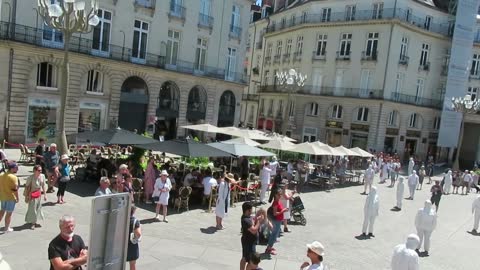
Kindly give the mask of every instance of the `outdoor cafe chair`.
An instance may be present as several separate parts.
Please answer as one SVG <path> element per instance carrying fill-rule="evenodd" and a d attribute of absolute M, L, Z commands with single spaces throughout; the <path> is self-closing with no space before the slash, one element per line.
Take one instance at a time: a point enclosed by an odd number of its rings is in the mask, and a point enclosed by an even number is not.
<path fill-rule="evenodd" d="M 35 157 L 35 153 L 28 148 L 27 146 L 23 145 L 23 147 L 25 155 L 25 161 L 28 162 L 33 162 L 33 161 Z"/>
<path fill-rule="evenodd" d="M 177 208 L 177 212 L 181 211 L 180 210 L 180 208 L 185 208 L 188 212 L 189 210 L 189 199 L 192 192 L 192 188 L 188 186 L 187 187 L 183 186 L 185 187 L 181 187 L 179 191 L 179 198 L 178 196 L 177 201 L 178 203 L 176 204 Z"/>
<path fill-rule="evenodd" d="M 20 144 L 19 148 L 21 152 L 21 153 L 20 157 L 18 161 L 21 162 L 26 161 L 26 156 L 25 149 L 23 144 Z"/>

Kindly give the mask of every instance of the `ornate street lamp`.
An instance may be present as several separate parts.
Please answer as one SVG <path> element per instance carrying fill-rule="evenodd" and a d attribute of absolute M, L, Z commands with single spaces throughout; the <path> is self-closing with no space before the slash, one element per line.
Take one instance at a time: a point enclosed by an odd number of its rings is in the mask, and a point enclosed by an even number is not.
<path fill-rule="evenodd" d="M 459 161 L 460 149 L 462 144 L 464 131 L 464 122 L 466 114 L 474 114 L 480 111 L 480 99 L 476 98 L 472 100 L 472 96 L 467 94 L 463 97 L 452 97 L 452 110 L 453 110 L 462 114 L 460 132 L 457 145 L 457 149 L 453 166 L 454 171 L 459 169 Z"/>
<path fill-rule="evenodd" d="M 71 36 L 76 33 L 89 33 L 99 22 L 97 15 L 98 5 L 97 1 L 92 1 L 89 11 L 86 11 L 84 1 L 69 0 L 58 1 L 54 4 L 51 4 L 51 0 L 38 0 L 38 12 L 43 19 L 46 25 L 62 33 L 64 41 L 64 56 L 61 73 L 61 84 L 59 88 L 61 95 L 61 104 L 59 124 L 59 132 L 57 132 L 57 142 L 59 151 L 63 154 L 68 153 L 68 149 L 65 128 L 65 123 L 66 105 L 69 86 L 69 49 Z"/>
<path fill-rule="evenodd" d="M 285 113 L 284 120 L 282 124 L 282 135 L 286 135 L 289 119 L 289 112 L 290 100 L 291 92 L 297 87 L 303 87 L 307 78 L 307 75 L 304 75 L 294 69 L 291 69 L 287 72 L 277 72 L 275 75 L 277 79 L 279 84 L 287 88 L 287 103 Z"/>

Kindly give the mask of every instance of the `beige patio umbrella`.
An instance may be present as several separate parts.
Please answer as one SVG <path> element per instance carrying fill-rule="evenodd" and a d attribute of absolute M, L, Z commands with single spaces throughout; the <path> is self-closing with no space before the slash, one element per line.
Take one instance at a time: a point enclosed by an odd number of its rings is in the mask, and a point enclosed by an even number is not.
<path fill-rule="evenodd" d="M 222 141 L 222 143 L 229 144 L 243 144 L 256 147 L 256 146 L 260 146 L 261 144 L 248 138 L 242 137 L 237 137 L 239 138 L 229 139 L 231 140 Z"/>
<path fill-rule="evenodd" d="M 257 130 L 242 129 L 234 127 L 223 127 L 222 129 L 221 127 L 219 133 L 221 133 L 237 137 L 242 137 L 247 138 L 253 140 L 271 140 L 271 138 L 266 136 L 264 132 Z"/>
<path fill-rule="evenodd" d="M 358 153 L 360 157 L 373 157 L 374 155 L 358 147 L 354 147 L 356 148 L 351 148 L 350 150 L 355 152 Z"/>
<path fill-rule="evenodd" d="M 281 139 L 287 141 L 294 142 L 298 141 L 294 139 L 287 136 L 276 133 L 270 133 L 268 134 L 267 135 L 267 136 L 272 138 L 273 139 L 278 139 L 276 138 Z"/>
<path fill-rule="evenodd" d="M 295 145 L 291 148 L 288 151 L 301 153 L 320 156 L 321 155 L 334 155 L 334 151 L 329 147 L 324 145 L 324 146 L 314 143 L 306 142 L 304 143 Z"/>
<path fill-rule="evenodd" d="M 206 132 L 211 133 L 221 133 L 221 128 L 219 128 L 213 125 L 206 123 L 208 124 L 203 124 L 191 125 L 181 126 L 181 128 Z"/>
<path fill-rule="evenodd" d="M 342 156 L 360 156 L 360 154 L 347 148 L 343 146 L 339 146 L 334 148 L 337 152 L 342 154 Z"/>
<path fill-rule="evenodd" d="M 275 138 L 271 140 L 266 143 L 259 146 L 259 147 L 273 149 L 278 150 L 287 151 L 291 148 L 295 146 L 295 144 L 285 139 L 283 139 L 279 137 L 275 137 Z"/>

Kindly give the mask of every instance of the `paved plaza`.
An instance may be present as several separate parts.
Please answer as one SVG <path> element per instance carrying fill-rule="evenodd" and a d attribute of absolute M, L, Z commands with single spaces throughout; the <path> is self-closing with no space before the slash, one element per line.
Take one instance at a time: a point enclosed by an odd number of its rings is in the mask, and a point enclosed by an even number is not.
<path fill-rule="evenodd" d="M 402 212 L 394 212 L 390 210 L 395 203 L 395 189 L 377 184 L 380 198 L 380 215 L 377 219 L 374 233 L 377 237 L 367 240 L 358 240 L 354 237 L 361 233 L 365 196 L 359 195 L 363 190 L 363 186 L 353 186 L 341 188 L 328 192 L 311 189 L 301 195 L 306 209 L 304 213 L 308 221 L 306 226 L 290 226 L 292 233 L 285 234 L 275 246 L 279 254 L 261 262 L 261 267 L 266 270 L 275 269 L 279 270 L 298 269 L 302 262 L 307 260 L 305 244 L 317 240 L 323 243 L 326 249 L 325 261 L 331 270 L 340 269 L 390 269 L 390 260 L 394 246 L 405 241 L 407 234 L 415 232 L 414 219 L 417 209 L 423 206 L 424 200 L 429 198 L 430 185 L 424 185 L 423 190 L 418 192 L 414 201 L 405 200 Z M 231 208 L 225 222 L 226 229 L 222 231 L 214 231 L 215 215 L 199 209 L 179 213 L 170 209 L 169 223 L 151 222 L 154 215 L 152 206 L 141 205 L 136 217 L 142 221 L 143 237 L 140 247 L 140 258 L 137 264 L 139 269 L 167 269 L 218 270 L 237 269 L 241 255 L 240 234 L 241 207 L 239 203 L 236 208 Z M 21 198 L 12 219 L 13 233 L 0 235 L 0 251 L 14 270 L 25 270 L 48 269 L 47 248 L 49 241 L 59 233 L 58 220 L 64 213 L 75 216 L 77 223 L 76 233 L 88 241 L 91 200 L 96 186 L 92 184 L 72 182 L 67 190 L 66 205 L 55 205 L 56 198 L 54 194 L 48 194 L 49 201 L 43 209 L 47 219 L 42 223 L 43 227 L 32 231 L 24 223 L 26 205 Z M 468 233 L 472 228 L 471 204 L 476 195 L 470 194 L 466 196 L 456 195 L 443 196 L 441 201 L 437 227 L 432 236 L 432 245 L 429 257 L 420 258 L 420 269 L 425 270 L 478 269 L 477 254 L 480 237 Z M 22 166 L 19 171 L 22 181 L 31 171 L 31 167 Z M 12 159 L 17 151 L 6 151 Z M 264 246 L 257 246 L 257 251 L 264 252 Z"/>

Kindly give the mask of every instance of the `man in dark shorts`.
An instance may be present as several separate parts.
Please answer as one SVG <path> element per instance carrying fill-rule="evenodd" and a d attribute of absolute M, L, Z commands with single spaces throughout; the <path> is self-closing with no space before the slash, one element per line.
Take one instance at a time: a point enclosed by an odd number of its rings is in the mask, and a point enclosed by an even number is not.
<path fill-rule="evenodd" d="M 242 258 L 240 262 L 240 269 L 243 270 L 246 268 L 247 264 L 251 259 L 252 255 L 256 253 L 255 248 L 257 242 L 258 234 L 258 230 L 263 220 L 263 216 L 260 216 L 255 219 L 251 217 L 253 207 L 251 203 L 245 202 L 242 207 L 243 214 L 241 218 L 241 227 L 242 235 L 241 239 L 242 249 Z"/>
<path fill-rule="evenodd" d="M 75 222 L 74 217 L 66 215 L 59 220 L 60 234 L 51 241 L 48 248 L 48 255 L 50 263 L 50 270 L 68 269 L 77 270 L 83 270 L 82 265 L 86 264 L 88 256 L 87 248 L 84 243 L 84 242 L 80 236 L 74 234 Z"/>

